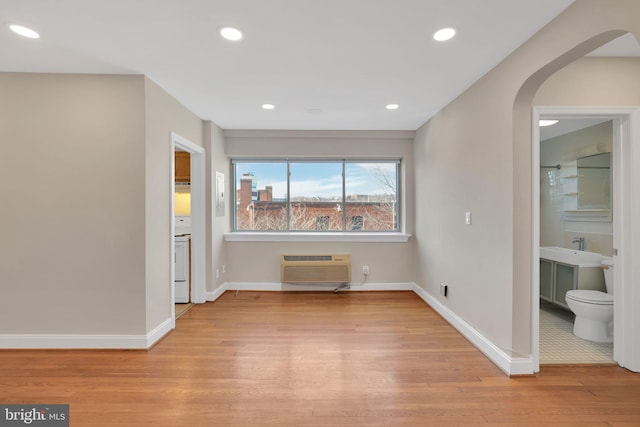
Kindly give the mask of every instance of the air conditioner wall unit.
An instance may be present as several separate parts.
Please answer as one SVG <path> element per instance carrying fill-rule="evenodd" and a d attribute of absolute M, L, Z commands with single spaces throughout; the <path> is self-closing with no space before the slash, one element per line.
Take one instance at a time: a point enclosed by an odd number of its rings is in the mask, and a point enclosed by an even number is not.
<path fill-rule="evenodd" d="M 347 254 L 335 254 L 331 255 L 281 255 L 281 283 L 296 283 L 300 284 L 311 283 L 349 283 L 351 280 L 351 256 Z"/>

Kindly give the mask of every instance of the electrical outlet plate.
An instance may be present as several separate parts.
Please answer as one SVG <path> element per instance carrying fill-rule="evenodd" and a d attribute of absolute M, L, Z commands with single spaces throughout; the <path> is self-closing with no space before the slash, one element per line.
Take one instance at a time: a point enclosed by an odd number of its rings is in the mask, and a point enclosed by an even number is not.
<path fill-rule="evenodd" d="M 363 266 L 362 270 L 364 275 L 368 275 L 369 273 L 369 266 Z"/>
<path fill-rule="evenodd" d="M 441 295 L 447 297 L 448 291 L 448 287 L 445 283 L 441 283 L 440 287 L 440 291 Z"/>

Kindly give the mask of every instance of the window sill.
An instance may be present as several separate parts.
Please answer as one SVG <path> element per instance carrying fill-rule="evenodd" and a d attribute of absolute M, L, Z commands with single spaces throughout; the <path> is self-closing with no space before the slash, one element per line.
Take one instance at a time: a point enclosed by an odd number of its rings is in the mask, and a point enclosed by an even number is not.
<path fill-rule="evenodd" d="M 224 234 L 224 240 L 234 242 L 336 242 L 359 243 L 406 243 L 412 235 L 410 234 L 395 232 L 367 233 L 350 233 L 346 232 L 328 233 L 324 232 L 320 233 L 290 232 L 233 232 Z"/>

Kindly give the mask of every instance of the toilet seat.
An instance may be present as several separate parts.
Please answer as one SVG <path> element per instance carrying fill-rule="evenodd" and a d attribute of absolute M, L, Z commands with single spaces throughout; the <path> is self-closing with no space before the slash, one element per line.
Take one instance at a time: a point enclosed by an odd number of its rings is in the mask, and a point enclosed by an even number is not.
<path fill-rule="evenodd" d="M 566 299 L 570 299 L 575 301 L 589 304 L 600 305 L 613 305 L 613 295 L 599 291 L 593 290 L 571 290 L 566 293 Z"/>

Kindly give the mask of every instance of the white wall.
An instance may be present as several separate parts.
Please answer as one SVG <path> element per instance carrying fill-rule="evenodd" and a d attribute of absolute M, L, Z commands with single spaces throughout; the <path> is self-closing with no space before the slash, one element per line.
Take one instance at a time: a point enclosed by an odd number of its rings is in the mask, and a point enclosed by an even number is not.
<path fill-rule="evenodd" d="M 640 58 L 634 57 L 585 57 L 577 60 L 550 76 L 540 87 L 532 103 L 536 106 L 564 106 L 568 105 L 577 106 L 634 106 L 640 104 L 640 86 L 637 79 L 640 74 Z"/>
<path fill-rule="evenodd" d="M 145 265 L 146 277 L 145 281 L 146 301 L 146 333 L 150 332 L 171 317 L 171 277 L 170 273 L 171 253 L 171 199 L 173 195 L 170 182 L 174 179 L 171 167 L 171 160 L 174 154 L 170 136 L 174 132 L 196 144 L 204 147 L 202 121 L 194 114 L 146 77 L 144 81 L 145 97 L 145 200 L 145 246 L 146 260 Z"/>
<path fill-rule="evenodd" d="M 498 126 L 483 113 L 487 108 L 500 117 L 506 116 L 508 108 L 486 107 L 483 98 L 473 100 L 461 99 L 448 107 L 418 130 L 414 152 L 416 191 L 416 217 L 422 220 L 416 222 L 417 265 L 418 269 L 416 283 L 504 350 L 511 348 L 511 319 L 513 242 L 512 193 L 512 148 L 504 142 L 509 140 L 508 129 Z M 439 287 L 442 282 L 448 285 L 448 298 L 440 296 Z M 465 225 L 465 212 L 471 212 L 472 225 Z M 465 104 L 460 114 L 455 111 L 458 104 Z"/>
<path fill-rule="evenodd" d="M 402 158 L 401 174 L 402 222 L 405 232 L 411 234 L 414 229 L 414 190 L 412 149 L 414 133 L 403 131 L 249 131 L 225 130 L 226 154 L 229 158 L 291 157 L 350 158 Z M 413 281 L 413 240 L 406 243 L 377 243 L 321 242 L 306 243 L 284 242 L 243 242 L 225 241 L 227 267 L 226 282 L 280 283 L 280 255 L 284 253 L 351 253 L 353 272 L 352 282 L 363 281 L 361 266 L 367 264 L 370 268 L 369 283 L 407 283 Z M 234 178 L 229 177 L 229 189 Z"/>
<path fill-rule="evenodd" d="M 0 73 L 0 131 L 2 135 L 2 154 L 0 158 L 0 192 L 1 204 L 0 270 L 2 274 L 0 285 L 0 334 L 145 334 L 145 208 L 144 85 L 142 76 L 114 76 Z"/>
<path fill-rule="evenodd" d="M 230 229 L 233 198 L 228 196 L 232 193 L 233 180 L 230 173 L 230 163 L 225 151 L 225 144 L 223 132 L 216 124 L 210 121 L 204 121 L 204 140 L 207 153 L 206 159 L 207 183 L 211 191 L 207 190 L 207 195 L 213 195 L 216 190 L 216 171 L 224 174 L 225 187 L 224 194 L 226 199 L 224 216 L 217 216 L 215 210 L 215 200 L 213 196 L 207 204 L 206 216 L 212 220 L 207 222 L 207 247 L 211 256 L 207 258 L 206 280 L 208 292 L 212 292 L 227 280 L 227 274 L 223 272 L 223 265 L 226 269 L 228 257 L 224 240 L 224 236 Z M 218 277 L 216 277 L 216 270 L 218 270 Z"/>
<path fill-rule="evenodd" d="M 0 333 L 6 337 L 49 336 L 51 346 L 127 345 L 128 336 L 136 339 L 134 346 L 144 345 L 144 336 L 171 317 L 170 271 L 172 150 L 170 132 L 174 131 L 202 146 L 202 121 L 144 76 L 125 76 L 0 73 L 0 123 L 5 143 L 0 161 L 2 207 L 2 238 L 0 242 L 0 269 L 3 273 L 0 307 Z M 60 344 L 54 337 L 78 337 Z M 93 337 L 103 337 L 103 341 L 92 341 Z"/>

